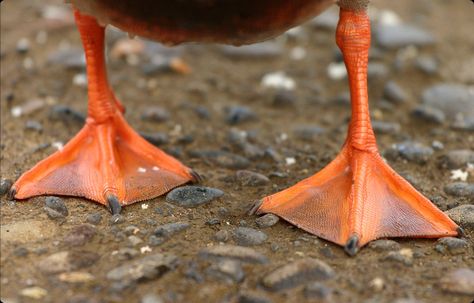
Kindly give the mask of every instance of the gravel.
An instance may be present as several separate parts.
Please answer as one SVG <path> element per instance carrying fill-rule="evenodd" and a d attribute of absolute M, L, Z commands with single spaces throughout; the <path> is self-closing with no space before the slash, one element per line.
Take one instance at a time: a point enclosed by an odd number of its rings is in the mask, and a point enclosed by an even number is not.
<path fill-rule="evenodd" d="M 87 223 L 83 223 L 85 224 L 78 225 L 73 228 L 72 229 L 65 237 L 64 239 L 64 243 L 70 246 L 82 246 L 90 241 L 96 234 L 96 228 L 92 225 Z"/>
<path fill-rule="evenodd" d="M 456 207 L 449 210 L 445 212 L 451 219 L 463 228 L 474 229 L 474 205 L 463 205 Z"/>
<path fill-rule="evenodd" d="M 185 222 L 173 222 L 175 223 L 170 223 L 159 226 L 154 232 L 154 235 L 158 237 L 164 237 L 168 238 L 173 236 L 187 229 L 191 226 L 189 223 Z"/>
<path fill-rule="evenodd" d="M 2 178 L 1 180 L 0 178 L 0 197 L 1 197 L 8 193 L 13 184 L 12 180 L 8 179 L 6 179 Z"/>
<path fill-rule="evenodd" d="M 466 240 L 452 237 L 445 237 L 438 240 L 435 249 L 439 252 L 443 254 L 449 253 L 454 255 L 461 254 L 465 253 L 469 245 L 467 241 Z"/>
<path fill-rule="evenodd" d="M 408 96 L 407 94 L 401 86 L 395 82 L 391 81 L 390 81 L 385 85 L 383 95 L 387 100 L 396 104 L 399 104 L 404 103 L 408 100 Z"/>
<path fill-rule="evenodd" d="M 258 227 L 263 228 L 267 228 L 273 226 L 278 223 L 279 219 L 279 217 L 275 215 L 271 214 L 266 214 L 262 216 L 255 219 L 255 221 Z"/>
<path fill-rule="evenodd" d="M 377 251 L 397 251 L 401 249 L 400 244 L 393 240 L 389 240 L 383 239 L 381 240 L 377 240 L 369 243 L 368 247 Z"/>
<path fill-rule="evenodd" d="M 422 29 L 412 25 L 402 24 L 397 24 L 395 25 L 380 25 L 375 28 L 375 38 L 378 44 L 382 47 L 392 49 L 399 48 L 411 45 L 420 46 L 429 45 L 433 44 L 435 40 L 432 34 Z"/>
<path fill-rule="evenodd" d="M 270 182 L 269 178 L 259 173 L 247 170 L 240 170 L 236 172 L 236 179 L 244 186 L 253 186 L 251 187 L 259 186 L 263 186 L 269 184 Z"/>
<path fill-rule="evenodd" d="M 166 197 L 166 201 L 179 206 L 184 207 L 191 208 L 199 206 L 210 202 L 224 195 L 224 192 L 218 189 L 206 187 L 196 186 L 183 186 L 175 189 L 168 193 Z"/>
<path fill-rule="evenodd" d="M 447 292 L 465 295 L 474 295 L 474 270 L 466 268 L 461 268 L 449 272 L 442 277 L 439 284 L 442 289 Z"/>
<path fill-rule="evenodd" d="M 247 263 L 259 264 L 263 264 L 268 262 L 267 257 L 253 249 L 248 247 L 229 245 L 218 245 L 216 246 L 209 247 L 202 249 L 199 253 L 199 257 L 207 260 L 222 259 L 231 259 L 236 260 Z"/>
<path fill-rule="evenodd" d="M 247 246 L 261 245 L 262 244 L 268 239 L 268 236 L 263 232 L 252 228 L 246 227 L 238 227 L 233 231 L 232 235 L 234 240 L 238 245 Z"/>
<path fill-rule="evenodd" d="M 444 191 L 448 194 L 455 197 L 470 197 L 474 200 L 474 184 L 472 183 L 460 182 L 455 182 L 453 183 L 448 184 L 444 187 Z"/>
<path fill-rule="evenodd" d="M 46 197 L 45 200 L 45 205 L 44 209 L 50 219 L 61 219 L 65 217 L 69 214 L 68 210 L 64 202 L 64 200 L 58 197 Z"/>

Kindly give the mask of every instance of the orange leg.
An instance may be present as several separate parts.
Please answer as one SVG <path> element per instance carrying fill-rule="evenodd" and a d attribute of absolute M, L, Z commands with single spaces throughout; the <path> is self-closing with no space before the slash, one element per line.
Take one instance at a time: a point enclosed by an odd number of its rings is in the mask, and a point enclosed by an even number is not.
<path fill-rule="evenodd" d="M 352 107 L 352 116 L 346 141 L 340 154 L 330 164 L 317 174 L 298 183 L 292 187 L 263 199 L 256 210 L 257 213 L 273 213 L 303 229 L 322 238 L 344 246 L 347 253 L 353 255 L 365 244 L 377 238 L 390 237 L 420 237 L 433 238 L 457 235 L 459 230 L 456 224 L 387 165 L 379 154 L 371 125 L 368 105 L 367 76 L 368 52 L 370 45 L 370 21 L 365 11 L 349 11 L 341 8 L 340 17 L 336 35 L 337 44 L 342 51 L 349 78 Z"/>
<path fill-rule="evenodd" d="M 40 162 L 30 170 L 23 174 L 13 186 L 12 195 L 18 199 L 47 194 L 77 196 L 84 197 L 108 206 L 113 213 L 120 212 L 121 206 L 161 195 L 173 188 L 190 181 L 198 181 L 198 175 L 175 159 L 149 143 L 141 137 L 128 125 L 123 116 L 124 108 L 114 95 L 107 80 L 104 56 L 104 28 L 99 25 L 95 19 L 75 11 L 76 22 L 80 32 L 84 47 L 87 61 L 88 91 L 88 117 L 84 127 L 64 148 Z"/>

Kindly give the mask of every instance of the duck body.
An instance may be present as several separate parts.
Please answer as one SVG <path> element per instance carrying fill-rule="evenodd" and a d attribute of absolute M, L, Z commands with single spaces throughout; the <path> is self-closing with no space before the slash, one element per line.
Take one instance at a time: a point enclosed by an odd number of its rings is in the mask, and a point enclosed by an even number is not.
<path fill-rule="evenodd" d="M 141 0 L 137 1 L 123 0 L 72 0 L 73 5 L 84 13 L 96 17 L 100 24 L 111 24 L 129 33 L 172 45 L 184 42 L 213 42 L 237 45 L 248 44 L 272 38 L 293 27 L 317 15 L 328 7 L 336 2 L 335 0 L 177 0 L 173 1 L 165 0 Z"/>

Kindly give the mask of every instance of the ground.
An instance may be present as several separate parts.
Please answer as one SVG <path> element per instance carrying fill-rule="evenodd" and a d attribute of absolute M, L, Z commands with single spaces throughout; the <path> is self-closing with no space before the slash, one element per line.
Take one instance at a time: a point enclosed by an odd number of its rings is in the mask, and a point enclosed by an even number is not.
<path fill-rule="evenodd" d="M 333 269 L 335 275 L 319 285 L 331 295 L 326 300 L 336 302 L 390 302 L 406 298 L 423 302 L 470 302 L 473 298 L 469 291 L 451 292 L 442 280 L 449 272 L 462 268 L 474 268 L 472 224 L 458 248 L 443 249 L 443 244 L 435 240 L 407 239 L 379 243 L 386 248 L 365 247 L 354 257 L 348 257 L 340 247 L 310 235 L 281 220 L 271 227 L 261 228 L 247 212 L 257 199 L 287 187 L 321 169 L 337 154 L 344 140 L 350 108 L 341 95 L 348 91 L 346 80 L 331 79 L 327 72 L 329 64 L 340 61 L 334 40 L 334 30 L 311 22 L 261 48 L 260 56 L 252 48 L 238 55 L 218 46 L 187 45 L 171 51 L 193 70 L 189 73 L 148 71 L 143 58 L 168 52 L 149 44 L 132 54 L 125 50 L 126 59 L 121 58 L 117 44 L 132 41 L 117 32 L 109 32 L 108 49 L 119 53 L 109 59 L 110 80 L 117 94 L 127 107 L 126 119 L 141 133 L 167 135 L 160 146 L 203 175 L 202 186 L 223 190 L 223 196 L 195 208 L 180 207 L 166 201 L 164 196 L 125 207 L 121 217 L 114 221 L 105 207 L 80 198 L 64 198 L 56 204 L 66 203 L 69 215 L 53 219 L 54 212 L 45 208 L 45 196 L 16 202 L 1 196 L 1 298 L 6 302 L 160 302 L 302 302 L 318 301 L 304 292 L 305 282 L 280 291 L 270 291 L 263 281 L 271 271 L 285 264 L 308 257 L 321 260 Z M 401 18 L 403 23 L 414 24 L 432 34 L 436 42 L 425 46 L 406 46 L 390 49 L 378 46 L 374 39 L 371 61 L 384 69 L 368 80 L 372 117 L 390 130 L 379 130 L 378 145 L 390 164 L 443 210 L 474 203 L 470 195 L 448 195 L 443 188 L 452 182 L 450 168 L 442 165 L 444 157 L 451 151 L 474 149 L 473 129 L 451 127 L 448 120 L 429 122 L 411 113 L 421 103 L 423 90 L 439 83 L 474 84 L 472 18 L 474 7 L 470 1 L 396 1 L 381 0 L 372 2 L 371 15 L 385 20 L 372 22 L 375 31 L 379 22 L 392 22 L 394 16 L 380 10 L 388 10 Z M 87 95 L 82 81 L 83 65 L 64 62 L 56 52 L 80 48 L 79 35 L 62 3 L 58 1 L 31 1 L 15 0 L 1 3 L 1 178 L 13 180 L 68 140 L 80 129 L 82 122 L 73 113 L 86 113 Z M 222 264 L 198 254 L 205 248 L 221 245 L 216 238 L 228 245 L 240 244 L 236 230 L 240 227 L 249 227 L 265 233 L 268 239 L 250 248 L 269 258 L 265 265 L 242 262 L 244 277 L 223 279 L 218 273 Z M 167 263 L 169 271 L 163 274 L 155 272 L 149 279 L 124 277 L 122 282 L 114 280 L 108 273 L 113 269 L 157 253 L 166 253 L 177 257 L 178 264 Z M 287 93 L 262 85 L 263 76 L 283 70 L 297 85 Z M 429 149 L 415 150 L 415 157 L 395 155 L 393 144 L 416 141 Z M 185 222 L 191 226 L 167 237 L 152 236 L 160 224 Z M 236 177 L 241 169 L 264 175 L 262 185 L 249 184 Z M 435 70 L 423 72 L 415 63 L 419 57 L 434 58 Z M 48 266 L 47 259 L 64 250 L 70 255 L 65 264 Z M 398 97 L 383 90 L 391 80 L 404 91 Z M 158 105 L 170 115 L 161 119 L 146 117 Z M 225 152 L 216 160 L 199 153 L 208 150 Z M 229 138 L 247 134 L 242 144 L 233 143 Z M 24 113 L 16 118 L 11 111 L 19 105 Z M 58 105 L 68 106 L 73 114 L 58 110 Z M 73 279 L 60 272 L 80 273 Z M 307 55 L 295 60 L 304 48 Z M 466 181 L 473 182 L 472 170 Z"/>

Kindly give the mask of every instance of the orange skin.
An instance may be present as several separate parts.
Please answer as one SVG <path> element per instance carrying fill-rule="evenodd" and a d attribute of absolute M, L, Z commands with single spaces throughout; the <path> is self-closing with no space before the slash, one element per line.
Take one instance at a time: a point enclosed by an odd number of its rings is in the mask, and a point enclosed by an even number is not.
<path fill-rule="evenodd" d="M 336 159 L 320 172 L 283 191 L 265 198 L 255 207 L 256 213 L 273 213 L 307 231 L 320 237 L 343 246 L 348 254 L 353 255 L 365 244 L 375 239 L 385 237 L 420 237 L 433 238 L 456 235 L 462 233 L 457 225 L 387 165 L 379 154 L 371 125 L 368 105 L 367 78 L 368 53 L 370 45 L 370 21 L 365 11 L 352 11 L 341 9 L 336 40 L 343 54 L 349 78 L 353 114 L 345 144 Z M 88 118 L 85 126 L 64 148 L 39 163 L 19 178 L 12 188 L 12 195 L 18 199 L 47 194 L 65 195 L 84 197 L 108 206 L 113 213 L 120 213 L 121 206 L 162 195 L 171 189 L 188 182 L 200 180 L 198 175 L 175 159 L 149 143 L 141 137 L 128 125 L 123 116 L 124 108 L 114 95 L 107 81 L 104 56 L 104 27 L 100 26 L 94 17 L 85 15 L 76 10 L 75 16 L 86 53 L 89 97 Z M 310 0 L 316 4 L 315 13 L 326 6 L 332 0 Z M 282 29 L 293 22 L 292 17 L 281 24 Z M 179 42 L 184 38 L 181 36 L 170 42 Z M 220 39 L 217 34 L 210 39 Z"/>

